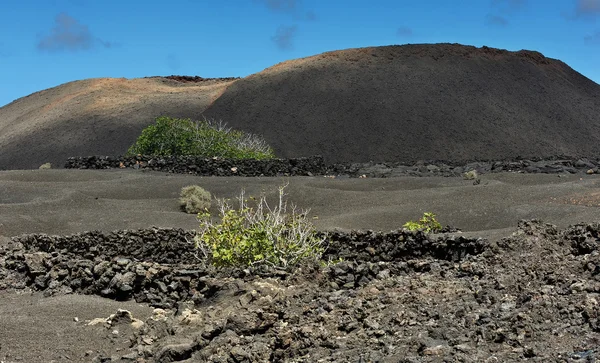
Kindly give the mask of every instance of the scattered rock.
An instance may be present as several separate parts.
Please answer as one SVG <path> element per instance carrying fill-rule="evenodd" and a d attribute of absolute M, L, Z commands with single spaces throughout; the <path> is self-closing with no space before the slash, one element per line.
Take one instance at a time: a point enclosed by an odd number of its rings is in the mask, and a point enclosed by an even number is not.
<path fill-rule="evenodd" d="M 30 289 L 60 293 L 67 287 L 73 292 L 119 297 L 117 291 L 126 285 L 131 288 L 126 298 L 157 307 L 146 321 L 137 320 L 128 310 L 120 310 L 106 318 L 93 319 L 82 328 L 100 330 L 109 341 L 130 340 L 130 350 L 93 358 L 94 352 L 86 353 L 87 361 L 132 361 L 293 362 L 316 361 L 331 362 L 360 361 L 485 361 L 494 356 L 498 362 L 588 360 L 597 359 L 600 334 L 600 224 L 579 224 L 562 230 L 539 221 L 521 221 L 514 234 L 495 243 L 454 234 L 427 235 L 420 232 L 394 231 L 387 233 L 369 231 L 331 232 L 326 259 L 340 262 L 322 266 L 307 264 L 289 271 L 271 268 L 215 269 L 187 257 L 188 244 L 169 241 L 174 256 L 165 256 L 167 250 L 153 251 L 170 237 L 186 235 L 177 230 L 119 231 L 108 234 L 80 234 L 78 238 L 41 235 L 15 238 L 13 247 L 0 247 L 0 274 L 6 287 L 21 281 Z"/>

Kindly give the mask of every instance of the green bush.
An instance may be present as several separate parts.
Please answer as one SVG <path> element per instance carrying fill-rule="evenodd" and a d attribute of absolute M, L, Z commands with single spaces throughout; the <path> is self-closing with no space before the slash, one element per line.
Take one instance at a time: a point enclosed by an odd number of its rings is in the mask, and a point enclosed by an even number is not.
<path fill-rule="evenodd" d="M 463 178 L 466 180 L 474 180 L 478 179 L 478 174 L 476 170 L 473 170 L 463 173 Z"/>
<path fill-rule="evenodd" d="M 442 228 L 441 224 L 436 220 L 435 215 L 436 214 L 425 212 L 421 218 L 418 222 L 410 221 L 404 224 L 403 227 L 411 231 L 417 231 L 421 230 L 427 233 L 434 233 L 441 230 Z"/>
<path fill-rule="evenodd" d="M 179 201 L 182 209 L 188 213 L 192 213 L 197 214 L 197 213 L 206 212 L 210 208 L 211 204 L 211 194 L 207 191 L 201 187 L 197 185 L 189 185 L 191 186 L 186 186 L 181 189 Z"/>
<path fill-rule="evenodd" d="M 299 213 L 293 205 L 289 214 L 287 204 L 284 198 L 284 186 L 279 188 L 279 201 L 277 206 L 269 207 L 264 196 L 257 202 L 254 208 L 250 207 L 242 192 L 239 198 L 239 209 L 234 209 L 224 200 L 219 200 L 220 218 L 220 223 L 214 223 L 208 213 L 199 216 L 200 224 L 200 229 L 195 239 L 196 246 L 212 264 L 218 267 L 232 266 L 241 267 L 259 265 L 267 265 L 281 267 L 293 266 L 308 260 L 319 261 L 324 251 L 324 238 L 317 237 L 314 227 L 306 217 L 307 210 Z"/>
<path fill-rule="evenodd" d="M 156 123 L 145 128 L 134 144 L 128 150 L 127 155 L 156 155 L 160 156 L 179 155 L 191 155 L 205 157 L 218 157 L 236 159 L 267 159 L 274 158 L 274 152 L 261 137 L 228 128 L 222 123 L 208 120 L 198 121 L 166 117 L 160 117 L 156 119 Z"/>

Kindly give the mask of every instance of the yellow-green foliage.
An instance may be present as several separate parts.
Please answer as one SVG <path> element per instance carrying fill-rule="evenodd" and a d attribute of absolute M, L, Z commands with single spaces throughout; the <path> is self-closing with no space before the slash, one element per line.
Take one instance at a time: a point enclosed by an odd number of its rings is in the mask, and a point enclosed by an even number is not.
<path fill-rule="evenodd" d="M 195 214 L 207 211 L 211 205 L 211 194 L 207 191 L 201 187 L 197 185 L 191 185 L 183 187 L 181 190 L 179 202 L 182 209 L 191 214 Z"/>
<path fill-rule="evenodd" d="M 51 169 L 52 167 L 51 163 L 46 163 L 42 164 L 39 168 L 40 169 Z"/>
<path fill-rule="evenodd" d="M 404 224 L 403 227 L 411 231 L 416 231 L 420 230 L 429 233 L 434 233 L 441 230 L 442 228 L 441 224 L 435 219 L 435 214 L 426 212 L 423 215 L 420 220 L 416 222 L 414 221 L 410 221 Z"/>
<path fill-rule="evenodd" d="M 466 180 L 474 180 L 478 179 L 478 174 L 476 170 L 473 170 L 463 173 L 463 178 Z"/>
<path fill-rule="evenodd" d="M 264 196 L 259 200 L 254 208 L 249 206 L 243 192 L 239 198 L 239 209 L 234 209 L 223 200 L 219 200 L 220 210 L 220 223 L 213 223 L 208 213 L 199 215 L 200 229 L 195 239 L 196 245 L 213 264 L 218 267 L 231 266 L 242 267 L 262 264 L 281 267 L 293 266 L 307 260 L 319 261 L 324 251 L 323 245 L 324 239 L 317 237 L 314 227 L 306 217 L 306 212 L 298 212 L 293 205 L 289 214 L 287 210 L 287 203 L 283 198 L 284 187 L 279 187 L 279 204 L 274 207 L 269 207 Z"/>
<path fill-rule="evenodd" d="M 344 260 L 342 257 L 340 257 L 336 259 L 330 259 L 327 261 L 321 261 L 321 266 L 324 267 L 334 266 L 345 261 Z"/>

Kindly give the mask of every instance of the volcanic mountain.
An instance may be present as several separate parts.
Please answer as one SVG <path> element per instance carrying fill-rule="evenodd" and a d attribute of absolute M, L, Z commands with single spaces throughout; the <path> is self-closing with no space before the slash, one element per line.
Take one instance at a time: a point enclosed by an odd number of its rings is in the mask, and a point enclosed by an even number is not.
<path fill-rule="evenodd" d="M 69 156 L 110 155 L 114 156 L 124 154 L 146 126 L 153 123 L 155 118 L 163 115 L 198 119 L 209 104 L 219 97 L 227 85 L 234 82 L 235 78 L 207 79 L 196 77 L 176 77 L 172 76 L 135 79 L 113 78 L 91 79 L 71 82 L 26 96 L 0 108 L 0 169 L 23 169 L 36 168 L 49 161 L 55 167 L 62 167 Z"/>
<path fill-rule="evenodd" d="M 480 48 L 455 44 L 419 44 L 341 50 L 281 63 L 245 78 L 190 83 L 188 78 L 106 79 L 73 82 L 20 99 L 0 109 L 0 169 L 37 167 L 45 161 L 63 162 L 67 156 L 123 154 L 142 129 L 160 115 L 200 119 L 204 116 L 224 121 L 231 127 L 263 135 L 280 157 L 295 157 L 321 154 L 329 162 L 445 160 L 452 161 L 546 157 L 561 155 L 595 157 L 600 155 L 600 86 L 558 60 L 547 58 L 538 52 L 525 50 L 514 52 L 486 47 Z"/>
<path fill-rule="evenodd" d="M 547 157 L 557 155 L 600 155 L 600 86 L 572 69 L 561 61 L 547 58 L 535 51 L 512 52 L 484 47 L 478 48 L 454 44 L 374 47 L 332 52 L 282 63 L 234 83 L 205 111 L 205 115 L 225 119 L 231 126 L 262 134 L 281 156 L 292 157 L 318 153 L 333 161 L 389 161 L 503 159 L 518 157 Z"/>

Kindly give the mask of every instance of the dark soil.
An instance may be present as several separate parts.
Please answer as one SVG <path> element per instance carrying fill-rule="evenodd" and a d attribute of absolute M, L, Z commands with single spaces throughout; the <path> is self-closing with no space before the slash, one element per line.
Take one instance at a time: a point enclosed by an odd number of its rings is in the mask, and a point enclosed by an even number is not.
<path fill-rule="evenodd" d="M 281 157 L 297 157 L 318 154 L 324 156 L 326 162 L 413 162 L 419 160 L 502 160 L 560 155 L 595 157 L 600 155 L 600 86 L 572 69 L 564 63 L 532 51 L 513 52 L 485 47 L 479 48 L 454 44 L 418 44 L 410 45 L 364 48 L 325 53 L 317 56 L 285 62 L 235 82 L 205 111 L 204 115 L 225 120 L 230 126 L 263 135 Z"/>
<path fill-rule="evenodd" d="M 248 196 L 266 196 L 271 204 L 276 200 L 278 187 L 285 185 L 289 200 L 302 209 L 309 209 L 312 222 L 321 230 L 342 229 L 371 229 L 385 231 L 397 229 L 406 221 L 418 219 L 425 212 L 435 212 L 441 224 L 458 226 L 466 233 L 472 233 L 484 237 L 495 235 L 503 237 L 522 219 L 540 218 L 561 228 L 580 222 L 596 221 L 600 213 L 600 176 L 583 174 L 486 173 L 480 176 L 480 182 L 459 177 L 336 178 L 318 177 L 209 177 L 128 169 L 102 170 L 28 170 L 0 172 L 0 236 L 12 237 L 26 233 L 43 233 L 63 235 L 93 230 L 105 231 L 146 228 L 150 226 L 191 229 L 199 227 L 195 215 L 181 212 L 178 199 L 181 188 L 187 185 L 200 185 L 216 198 L 228 198 L 235 200 L 243 189 Z M 217 205 L 213 202 L 212 213 L 218 213 Z"/>
<path fill-rule="evenodd" d="M 115 170 L 45 170 L 0 172 L 0 299 L 0 361 L 9 362 L 163 362 L 174 361 L 201 362 L 303 362 L 308 361 L 351 362 L 532 361 L 549 362 L 592 361 L 598 357 L 599 224 L 567 227 L 577 222 L 597 220 L 600 194 L 598 175 L 490 173 L 482 175 L 480 184 L 460 178 L 431 177 L 373 178 L 276 177 L 272 178 L 208 177 L 119 169 Z M 204 265 L 192 249 L 190 229 L 199 226 L 194 216 L 181 212 L 176 198 L 182 186 L 198 183 L 218 197 L 235 198 L 243 187 L 249 195 L 262 195 L 273 201 L 278 186 L 288 182 L 289 199 L 303 208 L 312 208 L 309 215 L 320 230 L 333 230 L 326 260 L 344 260 L 326 267 L 307 265 L 293 270 L 269 269 L 219 270 Z M 399 233 L 348 232 L 357 228 L 397 229 L 404 221 L 417 218 L 425 211 L 437 212 L 440 223 L 458 226 L 464 231 L 426 237 Z M 117 229 L 147 228 L 152 225 L 183 228 L 166 237 L 157 229 L 131 233 L 109 231 Z M 73 234 L 85 230 L 99 230 L 62 239 L 38 235 L 9 239 L 27 233 Z M 519 219 L 538 216 L 560 227 L 523 221 L 512 236 Z"/>

